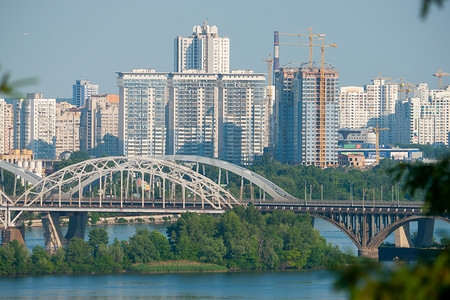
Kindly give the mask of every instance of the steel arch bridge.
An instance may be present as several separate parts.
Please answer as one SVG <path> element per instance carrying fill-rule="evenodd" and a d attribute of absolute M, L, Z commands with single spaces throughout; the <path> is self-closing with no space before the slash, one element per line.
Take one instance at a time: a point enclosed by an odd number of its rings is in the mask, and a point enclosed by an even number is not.
<path fill-rule="evenodd" d="M 380 203 L 370 211 L 363 205 L 342 201 L 324 201 L 313 203 L 307 203 L 294 197 L 267 179 L 244 168 L 217 159 L 195 156 L 172 155 L 157 157 L 128 157 L 122 156 L 93 159 L 69 166 L 43 179 L 14 165 L 0 161 L 0 168 L 10 171 L 19 176 L 32 185 L 20 197 L 9 197 L 0 190 L 0 220 L 6 228 L 14 226 L 24 212 L 45 212 L 55 218 L 68 213 L 77 225 L 69 225 L 68 239 L 73 236 L 83 236 L 80 224 L 86 223 L 87 212 L 179 213 L 188 211 L 206 213 L 222 213 L 236 205 L 246 205 L 243 198 L 244 180 L 250 183 L 251 197 L 250 201 L 263 210 L 288 209 L 301 213 L 309 212 L 313 216 L 323 219 L 345 233 L 359 249 L 375 250 L 389 234 L 412 221 L 430 218 L 423 215 L 420 203 L 411 208 L 408 202 L 400 211 L 398 203 L 395 212 L 391 203 Z M 228 171 L 241 177 L 240 197 L 235 197 L 224 187 L 223 180 L 228 187 Z M 215 167 L 219 170 L 215 182 L 199 172 L 199 164 Z M 47 223 L 54 230 L 52 234 L 60 236 L 59 241 L 64 238 L 55 222 L 49 217 Z M 253 197 L 253 185 L 260 187 L 258 204 Z M 196 164 L 190 168 L 176 163 L 176 161 Z M 448 222 L 448 217 L 430 217 Z M 223 169 L 227 174 L 222 177 Z M 266 194 L 272 198 L 266 200 Z"/>

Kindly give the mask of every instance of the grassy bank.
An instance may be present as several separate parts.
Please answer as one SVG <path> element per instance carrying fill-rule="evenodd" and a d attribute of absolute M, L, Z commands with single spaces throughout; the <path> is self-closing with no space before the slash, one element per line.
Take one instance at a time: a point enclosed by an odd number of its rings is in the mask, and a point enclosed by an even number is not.
<path fill-rule="evenodd" d="M 203 263 L 191 261 L 183 260 L 179 261 L 168 261 L 156 262 L 145 264 L 138 264 L 132 265 L 129 271 L 133 272 L 142 273 L 155 273 L 186 272 L 221 272 L 229 270 L 227 267 L 213 264 Z"/>

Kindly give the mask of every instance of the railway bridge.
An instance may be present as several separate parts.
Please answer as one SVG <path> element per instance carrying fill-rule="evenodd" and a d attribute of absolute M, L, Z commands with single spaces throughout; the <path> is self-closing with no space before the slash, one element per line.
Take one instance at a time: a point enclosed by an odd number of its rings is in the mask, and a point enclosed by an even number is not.
<path fill-rule="evenodd" d="M 155 213 L 167 213 L 176 214 L 186 212 L 208 213 L 213 214 L 222 213 L 236 205 L 247 205 L 251 203 L 263 212 L 278 209 L 290 210 L 297 213 L 309 213 L 332 224 L 345 233 L 357 247 L 360 256 L 377 257 L 378 247 L 390 233 L 396 232 L 396 246 L 411 246 L 409 235 L 409 222 L 419 221 L 418 242 L 423 245 L 431 244 L 434 219 L 450 222 L 447 216 L 425 216 L 420 203 L 408 202 L 381 202 L 367 203 L 355 201 L 305 201 L 296 198 L 263 177 L 244 168 L 216 159 L 194 156 L 173 155 L 160 157 L 108 157 L 88 160 L 67 167 L 44 178 L 39 178 L 13 165 L 0 162 L 0 168 L 10 171 L 27 183 L 27 189 L 20 195 L 9 196 L 0 190 L 0 220 L 4 227 L 2 242 L 21 237 L 18 229 L 31 211 L 43 213 L 44 236 L 47 250 L 53 251 L 66 244 L 74 236 L 84 238 L 88 212 Z M 59 220 L 61 216 L 69 216 L 69 225 L 66 235 L 62 234 Z M 241 182 L 236 193 L 238 198 L 230 192 L 230 179 Z"/>

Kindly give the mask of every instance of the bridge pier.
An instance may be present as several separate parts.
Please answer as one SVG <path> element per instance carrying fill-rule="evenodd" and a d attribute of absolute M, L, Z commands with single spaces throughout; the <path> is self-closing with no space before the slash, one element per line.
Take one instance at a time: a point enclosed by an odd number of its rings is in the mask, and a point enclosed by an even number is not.
<path fill-rule="evenodd" d="M 74 237 L 84 239 L 86 226 L 87 222 L 87 213 L 85 212 L 73 213 L 69 215 L 69 223 L 68 230 L 65 236 L 61 233 L 60 222 L 61 213 L 48 213 L 42 217 L 42 221 L 44 232 L 44 236 L 45 246 L 46 250 L 50 253 L 54 253 L 58 249 L 62 247 L 67 246 L 70 241 Z"/>
<path fill-rule="evenodd" d="M 365 246 L 364 246 L 358 249 L 358 256 L 361 257 L 365 257 L 369 258 L 378 259 L 378 248 L 370 249 Z"/>
<path fill-rule="evenodd" d="M 2 232 L 2 237 L 1 246 L 5 246 L 9 242 L 16 240 L 20 243 L 25 245 L 25 231 L 24 227 L 17 228 L 9 227 L 10 228 L 3 229 Z"/>
<path fill-rule="evenodd" d="M 418 223 L 418 232 L 416 242 L 416 246 L 419 247 L 428 247 L 432 246 L 433 240 L 433 236 L 435 220 L 433 219 L 425 219 L 423 220 L 419 220 Z"/>
<path fill-rule="evenodd" d="M 409 222 L 405 224 L 394 231 L 395 242 L 395 246 L 398 248 L 407 248 L 414 247 L 414 244 L 411 239 Z"/>

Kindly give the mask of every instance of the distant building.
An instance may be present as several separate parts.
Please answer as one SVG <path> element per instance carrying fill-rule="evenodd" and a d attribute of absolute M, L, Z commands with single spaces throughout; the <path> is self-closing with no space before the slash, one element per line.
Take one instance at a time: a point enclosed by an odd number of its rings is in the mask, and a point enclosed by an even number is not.
<path fill-rule="evenodd" d="M 371 118 L 375 117 L 374 112 L 370 113 L 369 105 L 367 99 L 367 94 L 363 87 L 348 86 L 350 87 L 340 87 L 339 114 L 339 128 L 362 128 L 367 126 L 368 122 Z"/>
<path fill-rule="evenodd" d="M 33 150 L 21 149 L 10 149 L 8 154 L 4 154 L 0 155 L 0 159 L 9 163 L 16 165 L 37 175 L 41 177 L 45 177 L 42 161 L 34 158 Z"/>
<path fill-rule="evenodd" d="M 217 26 L 211 26 L 204 22 L 203 26 L 194 26 L 192 36 L 185 38 L 178 36 L 175 40 L 175 72 L 184 72 L 188 70 L 198 70 L 207 73 L 230 73 L 229 63 L 230 59 L 229 54 L 230 43 L 228 37 L 219 37 Z"/>
<path fill-rule="evenodd" d="M 68 151 L 71 152 L 80 151 L 80 120 L 81 112 L 77 107 L 66 102 L 62 102 L 60 103 L 56 103 L 56 124 L 55 153 L 55 157 L 60 157 L 61 153 Z"/>
<path fill-rule="evenodd" d="M 76 80 L 76 84 L 74 85 L 73 86 L 73 104 L 74 102 L 77 107 L 84 107 L 85 104 L 88 98 L 93 95 L 98 95 L 98 85 L 94 85 L 88 80 Z"/>
<path fill-rule="evenodd" d="M 410 98 L 397 103 L 395 115 L 395 139 L 398 143 L 407 144 L 413 143 L 416 144 L 437 144 L 448 145 L 448 135 L 450 131 L 450 90 L 429 90 L 427 84 L 421 83 L 415 91 L 414 96 Z"/>
<path fill-rule="evenodd" d="M 264 74 L 257 74 L 250 71 L 235 71 L 226 74 L 189 72 L 177 73 L 158 73 L 153 70 L 141 70 L 125 73 L 119 73 L 118 83 L 120 90 L 119 130 L 125 128 L 118 135 L 123 155 L 156 155 L 173 154 L 196 155 L 219 158 L 241 165 L 249 164 L 258 156 L 263 154 L 265 141 L 265 100 L 264 96 L 265 82 Z"/>
<path fill-rule="evenodd" d="M 372 128 L 342 128 L 338 130 L 338 146 L 340 147 L 351 144 L 355 145 L 362 144 L 371 144 L 376 145 L 376 135 Z"/>
<path fill-rule="evenodd" d="M 90 154 L 98 157 L 103 155 L 112 156 L 119 155 L 119 95 L 114 95 L 106 94 L 104 95 L 91 96 L 87 101 L 85 106 L 82 110 L 81 125 L 81 150 L 90 152 Z"/>
<path fill-rule="evenodd" d="M 13 108 L 12 104 L 6 103 L 4 99 L 0 99 L 0 154 L 8 153 L 9 150 L 13 148 L 13 123 L 14 119 Z"/>
<path fill-rule="evenodd" d="M 169 74 L 169 102 L 167 154 L 175 154 L 196 155 L 219 158 L 240 165 L 245 165 L 251 163 L 257 155 L 263 155 L 264 145 L 265 117 L 264 110 L 264 98 L 265 78 L 263 74 L 256 74 L 250 71 L 234 71 L 228 74 L 201 74 L 173 73 Z"/>
<path fill-rule="evenodd" d="M 42 94 L 36 93 L 27 94 L 27 99 L 16 99 L 14 105 L 14 149 L 27 149 L 32 150 L 36 159 L 55 159 L 56 121 L 56 103 L 55 99 L 44 99 Z"/>
<path fill-rule="evenodd" d="M 150 69 L 135 69 L 131 72 L 118 72 L 119 100 L 120 98 L 119 111 L 119 154 L 129 156 L 156 156 L 165 154 L 166 142 L 166 107 L 168 99 L 167 86 L 167 73 L 160 73 Z"/>
<path fill-rule="evenodd" d="M 398 85 L 387 83 L 385 79 L 382 78 L 372 79 L 373 84 L 364 86 L 367 93 L 367 99 L 369 115 L 369 121 L 367 125 L 369 127 L 376 127 L 378 123 L 379 128 L 389 128 L 389 130 L 380 131 L 379 140 L 380 144 L 390 144 L 394 143 L 394 122 L 395 108 L 398 97 Z"/>
<path fill-rule="evenodd" d="M 338 108 L 339 92 L 339 79 L 337 70 L 331 65 L 325 64 L 324 99 L 320 98 L 320 74 L 320 64 L 314 63 L 311 67 L 309 63 L 302 64 L 289 64 L 279 68 L 275 73 L 276 98 L 275 113 L 275 122 L 278 129 L 275 142 L 275 157 L 283 163 L 311 165 L 326 167 L 336 165 L 338 160 L 337 153 Z"/>
<path fill-rule="evenodd" d="M 365 167 L 365 156 L 362 154 L 339 154 L 338 159 L 339 166 L 350 166 L 358 168 L 362 168 Z"/>

